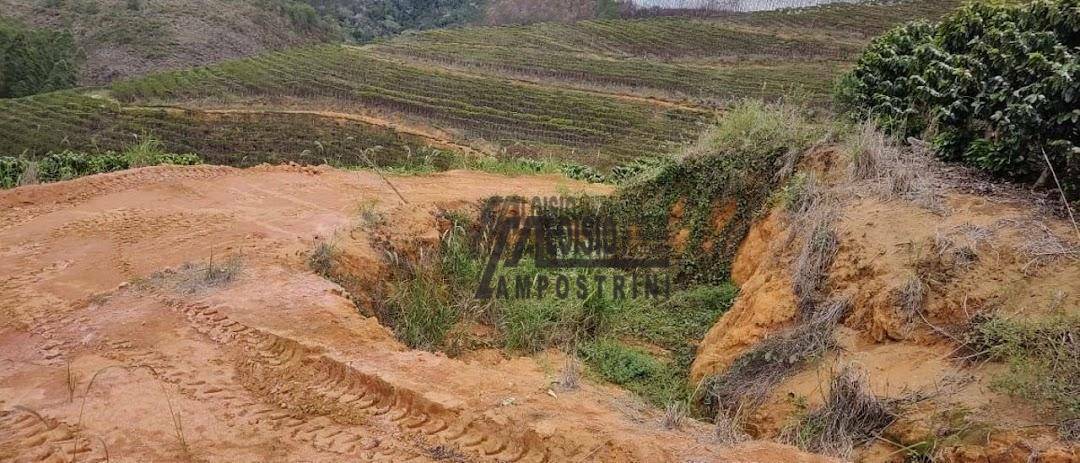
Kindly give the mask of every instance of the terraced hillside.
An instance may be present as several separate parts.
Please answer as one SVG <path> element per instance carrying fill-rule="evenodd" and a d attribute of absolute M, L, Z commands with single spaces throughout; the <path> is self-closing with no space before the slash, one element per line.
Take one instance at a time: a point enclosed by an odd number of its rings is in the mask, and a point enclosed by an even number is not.
<path fill-rule="evenodd" d="M 893 25 L 909 20 L 937 18 L 960 3 L 953 0 L 919 0 L 887 4 L 837 4 L 805 9 L 737 14 L 709 19 L 665 18 L 585 21 L 572 24 L 540 24 L 516 27 L 492 27 L 437 30 L 378 44 L 377 53 L 476 72 L 495 73 L 520 78 L 642 94 L 668 99 L 723 100 L 752 96 L 773 98 L 791 94 L 795 88 L 817 102 L 827 99 L 832 82 L 869 40 Z"/>
<path fill-rule="evenodd" d="M 710 19 L 662 18 L 437 30 L 384 41 L 371 46 L 325 45 L 292 49 L 186 70 L 166 72 L 119 82 L 102 90 L 66 92 L 0 102 L 0 155 L 33 157 L 62 149 L 91 151 L 116 150 L 145 135 L 160 139 L 171 151 L 198 152 L 211 161 L 239 165 L 268 161 L 357 163 L 359 150 L 377 147 L 379 161 L 391 163 L 425 145 L 511 157 L 554 158 L 607 168 L 643 157 L 666 156 L 696 138 L 726 101 L 746 97 L 776 98 L 795 93 L 820 102 L 827 98 L 831 82 L 871 35 L 894 23 L 915 17 L 935 17 L 956 2 L 919 0 L 891 5 L 846 5 L 779 12 L 743 14 Z"/>

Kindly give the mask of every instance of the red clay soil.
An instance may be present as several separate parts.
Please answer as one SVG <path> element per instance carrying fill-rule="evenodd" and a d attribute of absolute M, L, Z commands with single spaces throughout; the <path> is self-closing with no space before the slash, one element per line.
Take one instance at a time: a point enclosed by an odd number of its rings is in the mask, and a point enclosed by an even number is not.
<path fill-rule="evenodd" d="M 462 171 L 391 179 L 410 204 L 406 204 L 374 173 L 284 166 L 247 169 L 202 166 L 146 168 L 0 192 L 0 461 L 551 461 L 659 462 L 670 461 L 812 462 L 828 460 L 773 443 L 752 442 L 731 448 L 715 443 L 707 426 L 692 422 L 675 431 L 662 429 L 658 414 L 619 390 L 588 384 L 570 392 L 551 388 L 556 373 L 531 357 L 472 363 L 428 352 L 408 350 L 373 318 L 362 316 L 341 288 L 308 270 L 306 259 L 315 244 L 348 233 L 354 243 L 367 231 L 357 225 L 363 209 L 384 214 L 392 232 L 417 237 L 437 232 L 434 210 L 477 201 L 490 195 L 551 195 L 566 191 L 606 191 L 557 177 L 507 177 Z M 219 272 L 234 271 L 232 281 L 215 283 L 206 277 L 211 260 Z M 378 258 L 371 248 L 353 252 Z"/>

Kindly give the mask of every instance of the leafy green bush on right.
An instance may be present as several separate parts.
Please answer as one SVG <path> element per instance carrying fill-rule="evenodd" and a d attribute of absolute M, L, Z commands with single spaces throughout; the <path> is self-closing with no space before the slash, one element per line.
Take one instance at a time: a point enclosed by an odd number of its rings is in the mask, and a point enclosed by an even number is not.
<path fill-rule="evenodd" d="M 965 6 L 935 25 L 917 21 L 896 28 L 874 41 L 861 56 L 854 70 L 844 77 L 836 91 L 839 102 L 858 115 L 876 119 L 892 133 L 901 136 L 920 136 L 931 139 L 941 159 L 973 165 L 1001 178 L 1053 187 L 1055 174 L 1069 200 L 1080 199 L 1080 13 L 1079 0 L 1040 0 L 1020 5 L 973 3 Z M 1047 169 L 1047 158 L 1054 170 Z"/>

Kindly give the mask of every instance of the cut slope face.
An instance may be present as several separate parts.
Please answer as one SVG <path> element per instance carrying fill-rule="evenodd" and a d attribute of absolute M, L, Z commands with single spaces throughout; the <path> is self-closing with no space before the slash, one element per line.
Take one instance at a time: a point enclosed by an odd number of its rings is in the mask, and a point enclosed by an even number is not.
<path fill-rule="evenodd" d="M 835 254 L 823 275 L 821 291 L 833 298 L 850 301 L 850 308 L 833 334 L 836 343 L 820 357 L 802 362 L 773 386 L 761 405 L 745 419 L 748 430 L 758 438 L 783 436 L 811 408 L 821 406 L 832 374 L 852 362 L 865 370 L 872 393 L 898 401 L 898 417 L 877 439 L 857 453 L 863 461 L 902 461 L 922 455 L 945 461 L 1021 461 L 1030 457 L 1046 461 L 1076 461 L 1078 446 L 1058 436 L 1057 426 L 1066 426 L 1074 412 L 1043 398 L 1027 401 L 1008 393 L 1025 394 L 1009 382 L 1009 367 L 986 356 L 1001 344 L 973 348 L 972 329 L 985 318 L 995 316 L 1015 324 L 1057 318 L 1075 321 L 1080 312 L 1080 267 L 1076 259 L 1077 242 L 1072 225 L 1033 205 L 1032 198 L 970 179 L 969 174 L 932 164 L 888 166 L 879 177 L 853 181 L 843 152 L 829 149 L 817 152 L 804 161 L 803 172 L 811 172 L 836 198 L 836 220 L 829 224 L 836 236 Z M 741 246 L 731 273 L 742 289 L 734 305 L 705 336 L 691 372 L 695 380 L 732 373 L 742 357 L 803 323 L 796 282 L 804 278 L 799 266 L 801 240 L 798 214 L 778 206 L 754 224 Z M 1075 349 L 1075 323 L 1060 340 L 1046 330 L 1048 342 L 1062 341 L 1062 349 Z M 1054 381 L 1031 369 L 1012 379 L 1024 382 Z M 1076 355 L 1063 354 L 1063 362 L 1075 362 Z M 1076 364 L 1055 366 L 1069 372 Z"/>
<path fill-rule="evenodd" d="M 245 170 L 222 167 L 148 168 L 2 192 L 0 319 L 0 460 L 154 461 L 252 461 L 434 461 L 825 461 L 776 444 L 752 443 L 729 449 L 712 444 L 710 433 L 691 423 L 681 431 L 664 431 L 653 413 L 633 405 L 626 395 L 591 386 L 556 394 L 550 390 L 553 377 L 532 359 L 510 359 L 493 366 L 469 363 L 426 352 L 408 351 L 372 318 L 362 317 L 342 289 L 307 270 L 306 257 L 315 244 L 339 238 L 348 244 L 352 267 L 366 278 L 379 279 L 381 257 L 368 243 L 367 231 L 356 224 L 363 204 L 386 216 L 395 239 L 435 239 L 435 210 L 498 195 L 546 195 L 589 188 L 557 177 L 509 178 L 457 171 L 431 176 L 392 179 L 407 205 L 374 174 L 288 166 Z"/>

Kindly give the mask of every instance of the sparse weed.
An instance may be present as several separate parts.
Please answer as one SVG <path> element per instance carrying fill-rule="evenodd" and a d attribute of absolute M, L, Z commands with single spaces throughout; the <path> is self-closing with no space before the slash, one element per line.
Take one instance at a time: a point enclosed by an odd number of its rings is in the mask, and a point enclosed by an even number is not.
<path fill-rule="evenodd" d="M 307 262 L 310 269 L 317 274 L 326 278 L 330 278 L 333 273 L 334 265 L 334 261 L 338 251 L 334 243 L 327 241 L 323 241 L 316 244 L 309 256 Z"/>
<path fill-rule="evenodd" d="M 221 261 L 215 261 L 212 254 L 205 263 L 188 262 L 175 269 L 170 269 L 154 273 L 145 279 L 137 281 L 137 284 L 163 288 L 167 288 L 183 295 L 192 295 L 200 293 L 212 288 L 222 287 L 232 282 L 242 273 L 244 266 L 243 256 L 233 255 Z"/>
<path fill-rule="evenodd" d="M 372 200 L 362 203 L 359 212 L 359 226 L 369 230 L 374 228 L 385 220 L 385 216 L 377 208 L 377 201 Z"/>
<path fill-rule="evenodd" d="M 580 366 L 578 360 L 570 354 L 567 359 L 562 369 L 556 382 L 563 390 L 576 390 L 580 385 Z"/>
<path fill-rule="evenodd" d="M 999 315 L 976 317 L 966 335 L 969 348 L 987 358 L 1002 361 L 1009 365 L 1009 370 L 995 379 L 993 385 L 1000 390 L 1020 396 L 1054 412 L 1064 419 L 1080 419 L 1080 383 L 1075 380 L 1080 377 L 1080 318 L 1077 314 L 1061 311 L 1047 316 L 1027 319 L 1014 319 Z"/>
<path fill-rule="evenodd" d="M 715 437 L 720 444 L 725 446 L 737 444 L 752 439 L 741 427 L 738 420 L 740 414 L 736 412 L 730 416 L 725 413 L 718 414 L 714 417 L 713 424 L 714 428 L 713 432 Z"/>
<path fill-rule="evenodd" d="M 665 429 L 670 430 L 679 429 L 686 414 L 686 408 L 682 402 L 670 402 L 665 405 L 665 409 L 664 414 L 661 420 L 661 426 Z"/>

